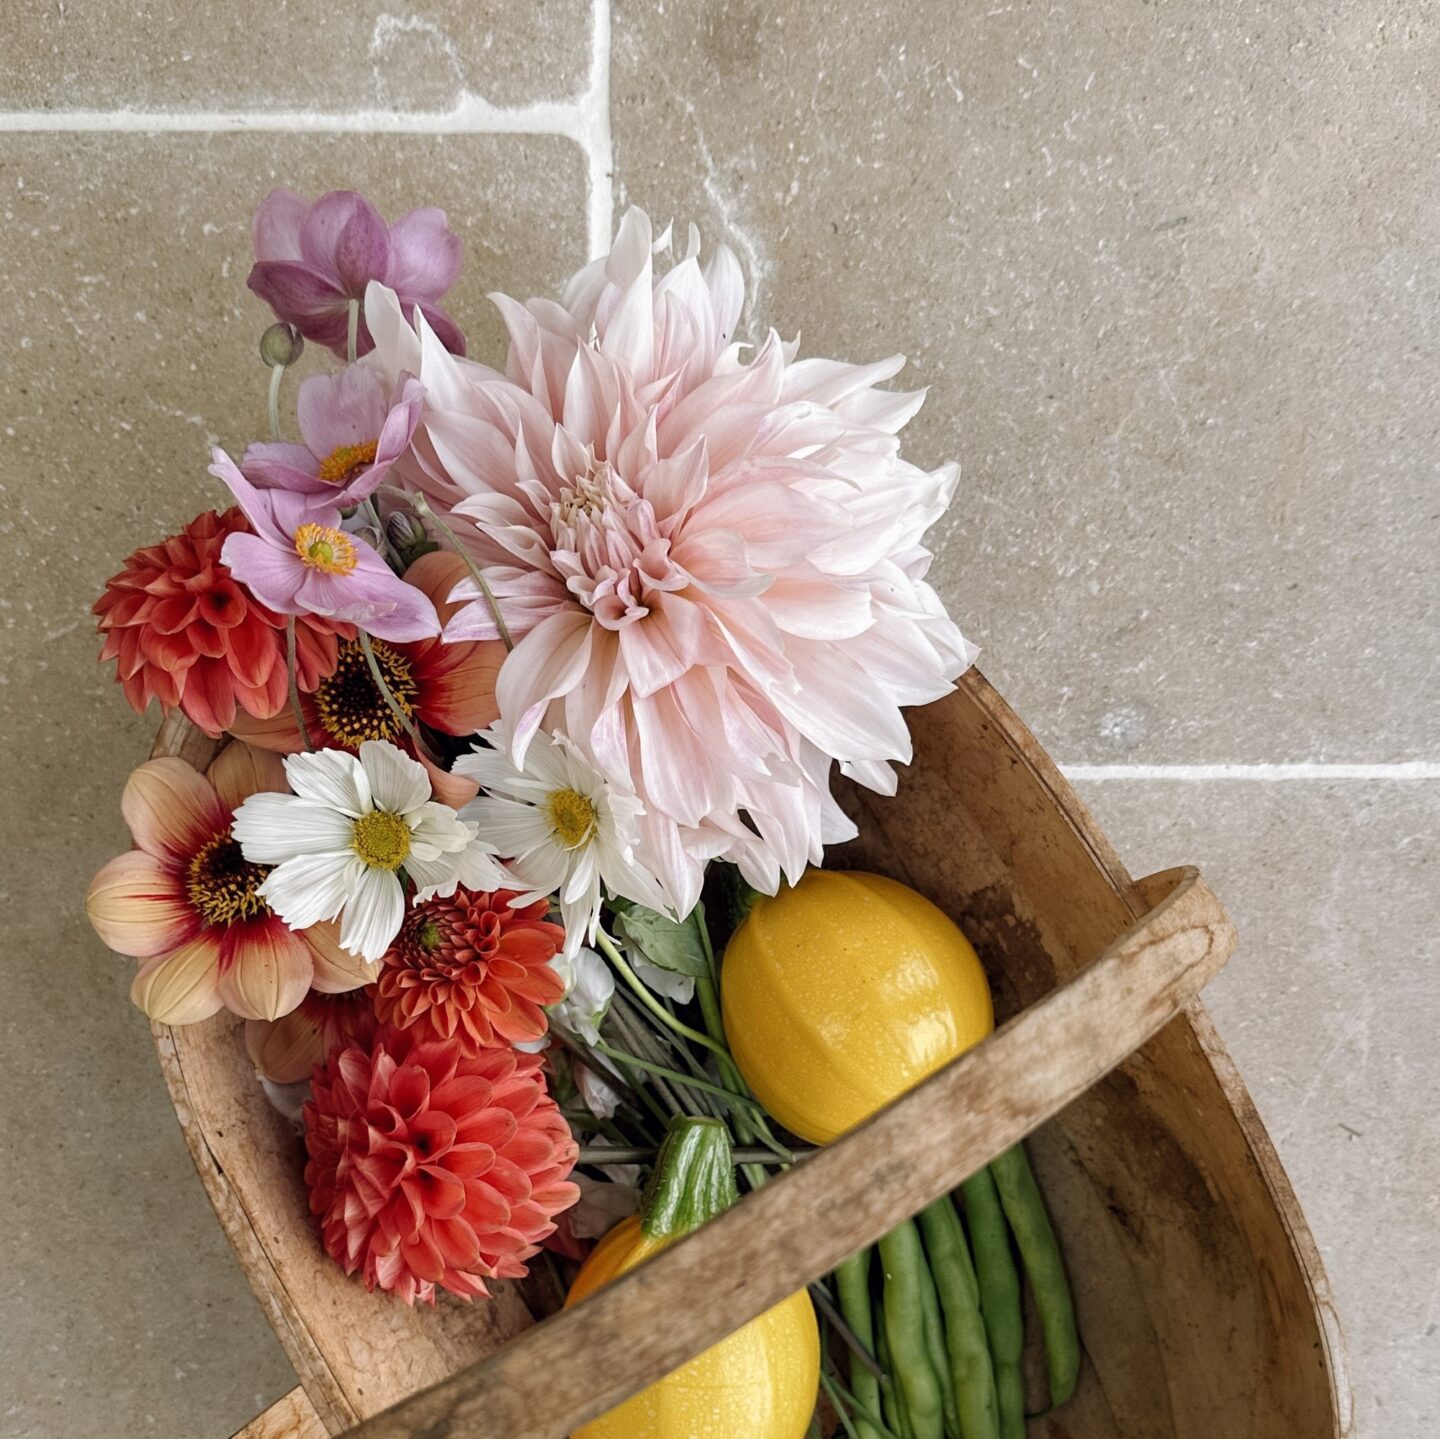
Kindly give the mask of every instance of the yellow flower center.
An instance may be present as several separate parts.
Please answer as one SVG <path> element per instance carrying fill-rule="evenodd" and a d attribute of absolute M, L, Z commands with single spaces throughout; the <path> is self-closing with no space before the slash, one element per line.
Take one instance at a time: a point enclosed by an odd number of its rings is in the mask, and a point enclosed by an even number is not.
<path fill-rule="evenodd" d="M 376 809 L 354 820 L 351 847 L 368 867 L 394 871 L 399 868 L 409 854 L 411 847 L 411 831 L 404 818 L 396 813 Z"/>
<path fill-rule="evenodd" d="M 229 828 L 213 836 L 190 860 L 186 874 L 186 889 L 189 902 L 208 924 L 220 926 L 269 914 L 268 904 L 256 891 L 269 873 L 268 868 L 246 861 Z"/>
<path fill-rule="evenodd" d="M 358 640 L 340 640 L 335 671 L 320 682 L 312 697 L 316 710 L 328 737 L 340 746 L 355 750 L 364 740 L 396 740 L 402 727 L 373 679 Z M 381 641 L 371 642 L 377 663 L 399 708 L 408 717 L 413 716 L 419 690 L 410 661 L 405 655 Z"/>
<path fill-rule="evenodd" d="M 567 849 L 574 849 L 586 842 L 594 833 L 598 825 L 598 818 L 594 804 L 588 797 L 573 789 L 552 791 L 546 804 L 553 833 Z"/>
<path fill-rule="evenodd" d="M 377 454 L 378 441 L 372 440 L 357 444 L 340 446 L 321 462 L 318 471 L 318 478 L 328 484 L 339 486 L 349 481 L 361 468 L 373 462 Z"/>
<path fill-rule="evenodd" d="M 295 549 L 304 564 L 328 574 L 346 575 L 354 570 L 358 562 L 357 550 L 350 537 L 338 529 L 313 523 L 299 525 L 295 534 Z"/>

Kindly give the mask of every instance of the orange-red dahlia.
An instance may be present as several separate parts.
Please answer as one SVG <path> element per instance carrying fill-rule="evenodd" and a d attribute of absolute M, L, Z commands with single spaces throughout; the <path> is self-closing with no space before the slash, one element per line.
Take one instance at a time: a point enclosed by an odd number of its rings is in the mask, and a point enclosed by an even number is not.
<path fill-rule="evenodd" d="M 117 660 L 117 677 L 131 706 L 142 714 L 154 697 L 166 711 L 179 707 L 195 723 L 214 736 L 231 727 L 238 709 L 258 717 L 271 717 L 288 704 L 285 619 L 262 604 L 240 585 L 220 559 L 226 537 L 249 528 L 238 507 L 221 513 L 205 512 L 163 543 L 134 551 L 93 607 L 104 642 L 100 660 Z M 354 629 L 308 615 L 297 620 L 297 676 L 300 689 L 309 691 L 336 666 L 336 630 L 350 636 Z"/>
<path fill-rule="evenodd" d="M 540 1057 L 498 1047 L 467 1056 L 457 1042 L 414 1043 L 410 1032 L 381 1028 L 371 1046 L 338 1047 L 315 1073 L 303 1113 L 308 1154 L 305 1177 L 326 1250 L 349 1273 L 360 1272 L 368 1289 L 382 1288 L 413 1304 L 416 1299 L 433 1304 L 437 1285 L 464 1298 L 486 1295 L 485 1278 L 523 1278 L 526 1261 L 555 1230 L 555 1216 L 578 1200 L 579 1188 L 567 1180 L 579 1153 L 566 1122 L 546 1089 Z"/>
<path fill-rule="evenodd" d="M 374 984 L 335 995 L 312 988 L 293 1011 L 275 1020 L 249 1019 L 244 1025 L 246 1049 L 259 1074 L 277 1084 L 292 1084 L 309 1078 L 314 1067 L 323 1062 L 336 1046 L 356 1043 L 368 1047 L 378 1027 L 374 1006 Z"/>
<path fill-rule="evenodd" d="M 484 728 L 496 717 L 495 680 L 506 652 L 500 641 L 445 643 L 437 636 L 412 642 L 372 641 L 373 652 L 391 695 L 406 716 L 446 735 L 465 736 Z M 317 745 L 355 751 L 366 739 L 405 744 L 404 729 L 373 678 L 369 664 L 357 639 L 340 642 L 337 663 L 300 700 L 307 731 Z M 434 602 L 443 620 L 455 607 L 446 603 L 448 594 L 468 573 L 463 561 L 453 553 L 431 552 L 409 567 L 404 578 Z M 294 753 L 304 748 L 293 713 L 287 706 L 264 720 L 238 718 L 234 732 L 249 743 L 281 753 Z"/>
<path fill-rule="evenodd" d="M 564 942 L 564 929 L 546 920 L 547 900 L 511 909 L 512 892 L 473 893 L 460 886 L 450 898 L 435 897 L 412 906 L 391 949 L 384 958 L 376 990 L 375 1010 L 382 1022 L 413 1031 L 416 1040 L 455 1038 L 468 1053 L 490 1045 L 535 1040 L 545 1033 L 548 1023 L 542 1006 L 558 1002 L 564 996 L 565 984 L 549 963 Z"/>

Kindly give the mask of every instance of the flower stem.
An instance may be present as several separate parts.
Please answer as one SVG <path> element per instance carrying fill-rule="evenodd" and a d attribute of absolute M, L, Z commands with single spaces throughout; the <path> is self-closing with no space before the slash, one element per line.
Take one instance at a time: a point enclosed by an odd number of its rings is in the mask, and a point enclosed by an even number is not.
<path fill-rule="evenodd" d="M 348 305 L 347 346 L 347 353 L 348 363 L 354 364 L 357 358 L 358 342 L 359 305 L 358 299 L 351 298 Z"/>
<path fill-rule="evenodd" d="M 669 1012 L 655 997 L 635 974 L 611 938 L 602 930 L 597 930 L 596 943 L 643 1005 L 666 1027 L 674 1032 L 728 1060 L 729 1056 L 724 1048 L 705 1035 L 687 1025 Z"/>
<path fill-rule="evenodd" d="M 600 1166 L 612 1164 L 643 1164 L 653 1160 L 659 1149 L 653 1146 L 614 1147 L 599 1145 L 588 1146 L 580 1145 L 577 1163 Z M 775 1165 L 780 1161 L 768 1150 L 749 1148 L 732 1148 L 732 1160 L 736 1165 L 757 1163 Z"/>
<path fill-rule="evenodd" d="M 743 1105 L 758 1108 L 758 1102 L 736 1094 L 721 1087 L 683 1074 L 650 1061 L 614 1048 L 602 1041 L 596 1041 L 590 1047 L 613 1059 L 652 1073 L 676 1083 L 720 1097 L 731 1105 Z M 780 1157 L 772 1153 L 772 1157 Z"/>
<path fill-rule="evenodd" d="M 450 527 L 431 507 L 423 493 L 416 491 L 410 498 L 418 512 L 437 526 L 466 566 L 481 592 L 494 618 L 499 636 L 508 651 L 513 651 L 514 643 L 498 602 L 488 582 L 479 567 L 465 550 Z"/>
<path fill-rule="evenodd" d="M 286 632 L 287 666 L 287 678 L 289 698 L 301 741 L 306 751 L 314 751 L 314 745 L 306 726 L 298 688 L 297 671 L 297 650 L 296 617 L 292 615 L 287 617 Z M 276 367 L 278 374 L 281 367 Z"/>
<path fill-rule="evenodd" d="M 393 694 L 381 670 L 369 636 L 363 629 L 357 629 L 357 637 L 373 680 L 395 718 L 420 753 L 438 765 L 438 760 L 420 734 L 418 729 Z"/>
<path fill-rule="evenodd" d="M 279 407 L 279 394 L 286 367 L 282 365 L 273 365 L 271 371 L 268 392 L 268 414 L 271 439 L 278 442 L 280 438 Z"/>

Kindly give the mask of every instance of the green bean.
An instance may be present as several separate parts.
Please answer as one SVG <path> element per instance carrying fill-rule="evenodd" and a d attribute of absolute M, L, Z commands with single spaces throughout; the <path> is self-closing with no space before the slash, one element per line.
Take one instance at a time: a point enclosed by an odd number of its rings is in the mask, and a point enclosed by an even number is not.
<path fill-rule="evenodd" d="M 1018 1145 L 993 1160 L 991 1167 L 1006 1217 L 1015 1237 L 1035 1301 L 1044 1336 L 1051 1402 L 1057 1408 L 1075 1393 L 1080 1365 L 1080 1348 L 1072 1300 L 1058 1243 L 1023 1146 Z"/>
<path fill-rule="evenodd" d="M 918 1274 L 926 1353 L 932 1370 L 939 1381 L 945 1433 L 948 1439 L 962 1439 L 953 1375 L 947 1354 L 945 1330 L 934 1278 L 928 1266 L 922 1258 Z"/>
<path fill-rule="evenodd" d="M 988 1169 L 982 1169 L 963 1184 L 962 1194 L 976 1272 L 980 1308 L 992 1358 L 1001 1439 L 1025 1439 L 1025 1407 L 1021 1360 L 1023 1345 L 1023 1325 L 1020 1282 L 1010 1248 L 1009 1236 L 994 1179 Z"/>
<path fill-rule="evenodd" d="M 979 1303 L 978 1284 L 963 1229 L 950 1197 L 945 1196 L 920 1214 L 920 1225 L 932 1274 L 944 1313 L 944 1328 L 957 1405 L 961 1439 L 999 1439 L 999 1422 L 993 1366 Z"/>
<path fill-rule="evenodd" d="M 900 1389 L 894 1378 L 894 1372 L 883 1320 L 883 1312 L 876 1316 L 880 1322 L 874 1324 L 877 1358 L 887 1375 L 882 1385 L 882 1413 L 887 1426 L 901 1439 L 915 1439 L 905 1416 Z"/>
<path fill-rule="evenodd" d="M 851 1256 L 834 1271 L 838 1293 L 840 1312 L 856 1339 L 874 1354 L 875 1342 L 870 1289 L 871 1250 L 867 1248 Z M 876 1376 L 851 1354 L 849 1368 L 850 1386 L 857 1400 L 874 1413 L 881 1410 L 880 1384 Z M 873 1427 L 861 1417 L 856 1424 L 858 1439 L 878 1439 Z"/>
<path fill-rule="evenodd" d="M 908 1220 L 880 1239 L 878 1246 L 884 1279 L 883 1300 L 884 1327 L 892 1362 L 892 1371 L 904 1413 L 915 1439 L 944 1439 L 943 1407 L 940 1382 L 932 1366 L 926 1344 L 924 1296 L 924 1252 L 914 1223 Z"/>

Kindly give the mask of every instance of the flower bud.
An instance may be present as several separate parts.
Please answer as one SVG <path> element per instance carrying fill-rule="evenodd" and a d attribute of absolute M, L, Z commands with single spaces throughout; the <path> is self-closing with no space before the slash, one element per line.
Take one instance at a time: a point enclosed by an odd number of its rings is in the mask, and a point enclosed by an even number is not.
<path fill-rule="evenodd" d="M 295 364 L 303 353 L 304 341 L 299 331 L 289 324 L 278 322 L 269 326 L 262 335 L 259 346 L 260 355 L 264 364 L 272 368 L 278 367 L 287 368 Z"/>
<path fill-rule="evenodd" d="M 407 510 L 397 509 L 386 520 L 386 534 L 390 543 L 407 568 L 423 555 L 439 548 L 434 542 L 430 541 L 423 525 L 417 516 Z"/>

